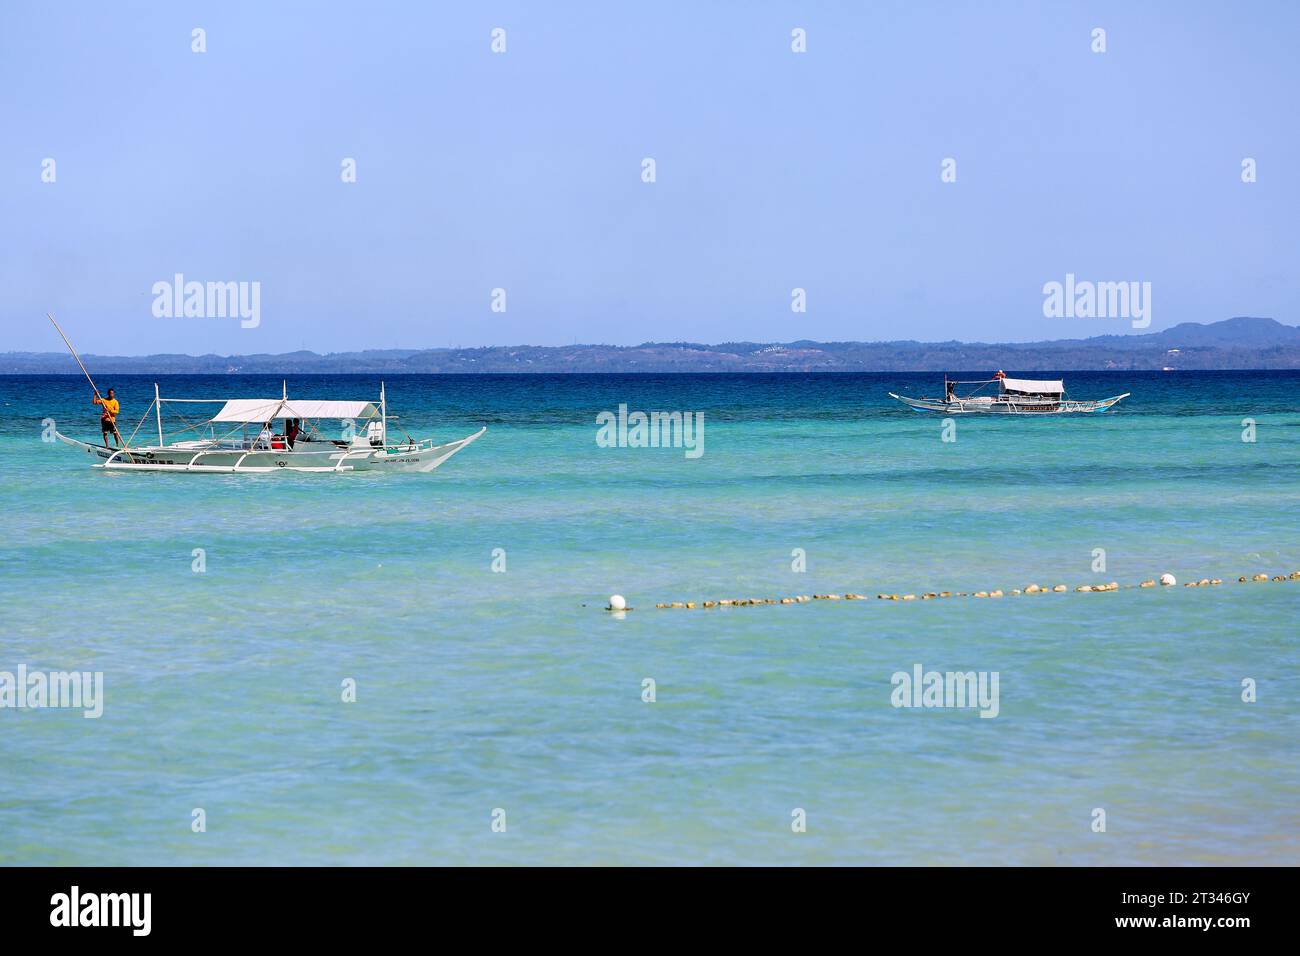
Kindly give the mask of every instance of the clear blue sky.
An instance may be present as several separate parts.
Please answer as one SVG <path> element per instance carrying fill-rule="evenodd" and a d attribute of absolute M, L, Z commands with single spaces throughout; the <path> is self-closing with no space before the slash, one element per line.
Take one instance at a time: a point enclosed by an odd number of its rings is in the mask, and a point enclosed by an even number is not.
<path fill-rule="evenodd" d="M 1072 272 L 1085 279 L 1151 281 L 1153 329 L 1250 313 L 1297 325 L 1299 3 L 658 2 L 654 3 L 78 3 L 5 1 L 0 23 L 0 351 L 61 349 L 42 313 L 53 309 L 81 349 L 100 353 L 245 352 L 528 343 L 904 338 L 1022 340 L 1133 331 L 1125 319 L 1044 319 L 1042 285 Z M 180 271 L 187 279 L 261 282 L 261 326 L 247 330 L 231 319 L 155 318 L 150 287 Z M 807 289 L 808 313 L 790 312 L 790 289 Z M 790 52 L 791 28 L 807 29 L 808 53 Z M 1241 183 L 1242 157 L 1258 160 L 1258 183 Z M 507 29 L 507 53 L 490 52 L 491 28 Z M 357 159 L 358 183 L 340 182 L 342 158 Z M 492 288 L 507 289 L 507 313 L 488 309 Z M 958 182 L 939 182 L 944 157 L 957 159 Z M 1090 30 L 1107 29 L 1107 53 L 1092 53 Z M 658 182 L 641 182 L 642 157 L 656 159 Z M 206 29 L 207 53 L 191 53 L 192 28 Z M 56 183 L 40 182 L 44 158 L 56 159 Z"/>

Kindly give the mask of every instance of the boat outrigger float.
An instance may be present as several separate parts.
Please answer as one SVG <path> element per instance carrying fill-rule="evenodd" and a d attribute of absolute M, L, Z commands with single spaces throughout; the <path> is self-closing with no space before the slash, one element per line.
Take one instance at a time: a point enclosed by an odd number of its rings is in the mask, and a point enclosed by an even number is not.
<path fill-rule="evenodd" d="M 437 446 L 430 439 L 416 440 L 403 432 L 404 439 L 389 441 L 388 430 L 397 417 L 388 414 L 384 388 L 381 383 L 379 402 L 289 399 L 285 387 L 279 399 L 171 399 L 161 397 L 155 384 L 155 400 L 120 449 L 80 441 L 56 432 L 57 439 L 95 458 L 94 467 L 116 470 L 228 473 L 399 471 L 430 472 L 483 434 L 486 428 L 457 441 Z M 194 437 L 165 442 L 162 412 L 164 404 L 221 404 L 215 415 L 186 425 L 179 433 L 192 433 Z M 133 444 L 150 411 L 155 414 L 157 444 Z M 317 427 L 321 420 L 343 421 L 342 440 L 326 438 Z M 291 420 L 303 423 L 291 443 L 288 428 L 266 428 L 265 424 Z"/>
<path fill-rule="evenodd" d="M 1034 380 L 1009 378 L 1000 370 L 991 379 L 983 381 L 960 381 L 945 379 L 943 398 L 912 398 L 889 392 L 890 396 L 917 411 L 932 411 L 947 414 L 976 413 L 1001 414 L 1029 414 L 1033 415 L 1105 412 L 1132 393 L 1125 393 L 1105 399 L 1091 401 L 1069 399 L 1062 380 Z M 979 386 L 965 395 L 957 395 L 957 386 Z M 979 394 L 986 386 L 997 385 L 997 394 Z"/>

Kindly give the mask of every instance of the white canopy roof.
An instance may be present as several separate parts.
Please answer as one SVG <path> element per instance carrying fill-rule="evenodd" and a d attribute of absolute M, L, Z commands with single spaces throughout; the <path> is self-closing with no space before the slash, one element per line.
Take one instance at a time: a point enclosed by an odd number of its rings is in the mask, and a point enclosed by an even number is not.
<path fill-rule="evenodd" d="M 366 419 L 379 413 L 376 407 L 372 402 L 350 401 L 331 401 L 296 399 L 284 402 L 280 399 L 237 399 L 228 401 L 211 420 L 218 422 L 264 422 L 273 418 L 334 419 Z"/>
<path fill-rule="evenodd" d="M 1013 391 L 1040 394 L 1062 394 L 1064 391 L 1063 380 L 1035 380 L 1003 378 L 1003 389 Z"/>

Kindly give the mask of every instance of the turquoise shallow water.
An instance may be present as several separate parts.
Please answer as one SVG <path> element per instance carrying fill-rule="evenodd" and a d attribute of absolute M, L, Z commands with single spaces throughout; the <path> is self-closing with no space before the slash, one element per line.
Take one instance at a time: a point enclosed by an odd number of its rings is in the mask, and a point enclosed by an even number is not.
<path fill-rule="evenodd" d="M 0 498 L 6 525 L 0 556 L 5 610 L 0 669 L 103 670 L 107 703 L 98 721 L 63 710 L 0 710 L 0 863 L 332 863 L 1300 863 L 1300 583 L 1236 585 L 1237 575 L 1300 570 L 1300 373 L 1073 373 L 1066 382 L 1080 398 L 1133 392 L 1115 415 L 1038 420 L 960 418 L 955 442 L 941 442 L 941 419 L 896 407 L 885 392 L 934 392 L 936 375 L 396 377 L 387 388 L 411 433 L 450 441 L 488 424 L 488 434 L 432 475 L 245 476 L 101 474 L 70 448 L 40 441 L 43 417 L 84 438 L 98 430 L 84 383 L 72 377 L 0 378 Z M 919 663 L 928 669 L 998 671 L 1001 714 L 892 708 L 890 675 Z M 705 451 L 597 448 L 595 415 L 618 407 L 705 412 Z M 1230 579 L 1223 587 L 889 603 L 874 594 L 1140 580 L 1161 573 Z M 820 593 L 868 592 L 872 601 L 719 610 L 655 611 L 656 601 Z M 163 378 L 164 395 L 249 397 L 279 393 L 278 378 Z M 293 396 L 369 398 L 378 378 L 290 379 Z M 152 378 L 117 377 L 126 420 L 141 416 L 152 397 Z M 621 621 L 598 609 L 612 591 L 637 608 Z M 794 807 L 807 810 L 808 832 L 790 832 Z M 207 833 L 190 832 L 192 808 L 206 810 Z M 1239 699 L 1245 677 L 1258 681 L 1257 703 Z M 357 681 L 357 703 L 339 701 L 344 678 Z M 1094 807 L 1107 810 L 1107 832 L 1090 830 Z M 507 572 L 492 573 L 492 549 L 506 549 Z M 1257 442 L 1241 441 L 1244 417 L 1257 420 Z M 640 700 L 645 677 L 657 681 L 657 702 Z M 192 572 L 192 549 L 206 550 L 207 572 Z M 794 548 L 806 550 L 806 573 L 790 570 Z M 1107 571 L 1091 571 L 1094 548 L 1106 549 Z M 506 833 L 490 829 L 496 807 L 506 809 Z"/>

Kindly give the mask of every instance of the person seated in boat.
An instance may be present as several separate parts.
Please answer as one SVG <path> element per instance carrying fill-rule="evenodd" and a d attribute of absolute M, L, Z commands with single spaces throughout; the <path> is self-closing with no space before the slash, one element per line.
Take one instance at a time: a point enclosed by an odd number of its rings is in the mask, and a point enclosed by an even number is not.
<path fill-rule="evenodd" d="M 116 435 L 116 418 L 120 410 L 120 402 L 116 399 L 114 389 L 109 388 L 107 398 L 103 398 L 96 392 L 93 398 L 93 404 L 102 406 L 103 410 L 101 420 L 102 439 L 105 447 L 109 447 L 109 438 L 113 436 L 115 448 L 117 446 Z"/>
<path fill-rule="evenodd" d="M 296 440 L 301 430 L 299 419 L 287 419 L 285 429 L 285 437 L 288 449 L 292 451 Z"/>
<path fill-rule="evenodd" d="M 273 425 L 271 421 L 266 421 L 254 444 L 255 448 L 268 450 L 271 448 L 273 433 Z"/>
<path fill-rule="evenodd" d="M 945 400 L 949 402 L 954 401 L 955 395 L 955 382 L 949 381 L 946 383 L 945 396 Z"/>

